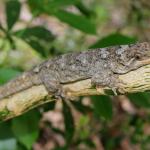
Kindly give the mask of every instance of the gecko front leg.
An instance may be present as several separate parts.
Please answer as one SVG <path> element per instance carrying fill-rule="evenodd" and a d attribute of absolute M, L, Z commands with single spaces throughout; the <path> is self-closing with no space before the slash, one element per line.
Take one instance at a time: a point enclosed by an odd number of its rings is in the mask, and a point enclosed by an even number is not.
<path fill-rule="evenodd" d="M 95 85 L 97 89 L 100 87 L 106 87 L 104 86 L 111 88 L 115 95 L 117 95 L 117 91 L 118 87 L 121 82 L 119 80 L 118 75 L 117 75 L 112 72 L 108 70 L 107 72 L 106 70 L 103 72 L 98 72 L 95 74 L 93 76 L 91 80 L 92 85 Z"/>
<path fill-rule="evenodd" d="M 39 76 L 41 80 L 49 94 L 55 95 L 53 96 L 57 99 L 65 99 L 66 95 L 64 90 L 63 90 L 62 86 L 59 81 L 59 77 L 57 73 L 54 71 L 46 69 L 42 69 L 39 73 Z"/>

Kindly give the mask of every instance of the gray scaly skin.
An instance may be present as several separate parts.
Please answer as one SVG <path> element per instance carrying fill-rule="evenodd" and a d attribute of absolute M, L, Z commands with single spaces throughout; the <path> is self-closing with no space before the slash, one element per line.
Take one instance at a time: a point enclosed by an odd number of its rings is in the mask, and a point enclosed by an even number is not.
<path fill-rule="evenodd" d="M 43 84 L 48 91 L 56 96 L 63 96 L 62 84 L 66 84 L 86 79 L 91 79 L 92 85 L 97 86 L 105 86 L 109 87 L 113 89 L 118 87 L 119 82 L 118 75 L 123 74 L 136 69 L 147 64 L 150 64 L 150 46 L 148 42 L 143 42 L 145 43 L 140 43 L 128 45 L 114 46 L 113 47 L 101 48 L 80 52 L 74 53 L 70 53 L 59 56 L 53 59 L 48 60 L 37 66 L 31 70 L 22 74 L 22 75 L 4 85 L 0 87 L 0 99 L 2 99 L 29 88 L 35 85 Z"/>

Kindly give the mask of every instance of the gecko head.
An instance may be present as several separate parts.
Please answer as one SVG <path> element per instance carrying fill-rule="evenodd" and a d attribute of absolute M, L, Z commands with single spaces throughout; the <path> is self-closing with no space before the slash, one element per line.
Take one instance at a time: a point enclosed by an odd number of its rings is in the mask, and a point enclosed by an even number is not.
<path fill-rule="evenodd" d="M 140 43 L 128 45 L 124 45 L 120 46 L 120 49 L 116 50 L 116 55 L 118 63 L 119 63 L 124 66 L 130 67 L 131 69 L 135 69 L 141 67 L 141 66 L 150 64 L 150 44 L 147 42 L 142 42 L 144 43 Z"/>

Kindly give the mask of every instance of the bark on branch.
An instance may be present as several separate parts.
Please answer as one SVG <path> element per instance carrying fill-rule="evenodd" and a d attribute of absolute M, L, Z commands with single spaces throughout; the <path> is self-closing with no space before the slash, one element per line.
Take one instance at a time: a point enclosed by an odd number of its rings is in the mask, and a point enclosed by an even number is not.
<path fill-rule="evenodd" d="M 38 85 L 40 86 L 34 86 L 30 88 L 13 95 L 8 98 L 7 98 L 0 100 L 0 121 L 2 121 L 15 117 L 24 113 L 31 109 L 48 102 L 52 101 L 52 95 L 48 95 L 47 91 L 43 85 Z M 146 65 L 136 70 L 130 72 L 126 74 L 122 75 L 119 76 L 120 80 L 126 84 L 120 84 L 119 90 L 120 94 L 132 93 L 145 91 L 150 90 L 150 65 Z M 107 87 L 102 87 L 98 89 L 93 88 L 91 84 L 91 79 L 86 79 L 88 80 L 84 80 L 69 84 L 67 84 L 63 86 L 68 92 L 67 94 L 70 96 L 74 96 L 95 95 L 101 95 L 106 94 L 106 95 L 110 94 L 111 89 Z"/>

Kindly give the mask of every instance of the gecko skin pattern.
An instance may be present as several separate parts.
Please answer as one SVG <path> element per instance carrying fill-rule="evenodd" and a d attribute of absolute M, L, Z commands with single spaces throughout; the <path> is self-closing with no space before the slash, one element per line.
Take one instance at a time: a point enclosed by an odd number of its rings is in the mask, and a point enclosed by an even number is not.
<path fill-rule="evenodd" d="M 139 43 L 128 45 L 124 45 L 102 48 L 92 49 L 87 51 L 70 53 L 62 55 L 46 61 L 29 71 L 24 73 L 20 76 L 4 85 L 0 87 L 0 99 L 2 99 L 17 93 L 21 91 L 29 88 L 35 85 L 43 84 L 49 93 L 60 96 L 62 91 L 62 84 L 66 84 L 86 79 L 91 79 L 92 85 L 97 86 L 106 86 L 112 88 L 116 88 L 119 82 L 118 75 L 123 74 L 136 69 L 140 67 L 145 65 L 150 64 L 150 46 L 148 42 L 142 42 L 144 43 Z"/>

